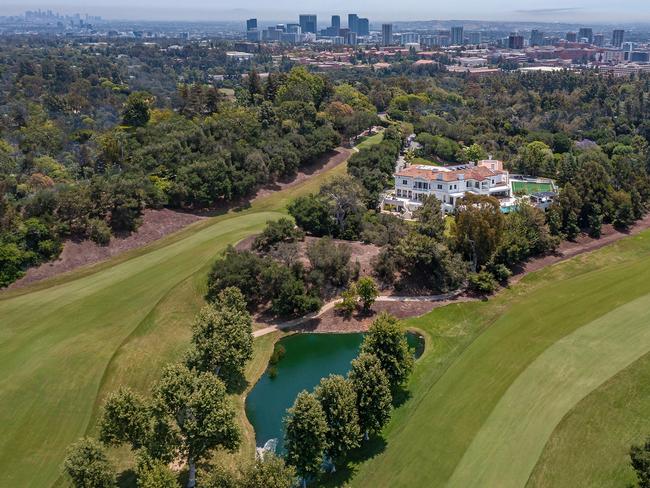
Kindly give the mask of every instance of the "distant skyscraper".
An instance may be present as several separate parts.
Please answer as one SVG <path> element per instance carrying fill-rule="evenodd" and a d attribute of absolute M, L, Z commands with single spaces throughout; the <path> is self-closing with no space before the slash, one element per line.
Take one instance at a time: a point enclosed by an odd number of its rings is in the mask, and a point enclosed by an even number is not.
<path fill-rule="evenodd" d="M 350 32 L 357 33 L 358 28 L 357 23 L 358 25 L 358 15 L 356 14 L 348 14 L 348 28 Z"/>
<path fill-rule="evenodd" d="M 358 18 L 357 21 L 357 35 L 362 36 L 368 36 L 369 34 L 369 19 L 367 18 Z"/>
<path fill-rule="evenodd" d="M 340 20 L 340 16 L 338 15 L 333 15 L 331 18 L 331 25 L 332 29 L 338 33 L 338 32 L 340 29 L 341 25 Z"/>
<path fill-rule="evenodd" d="M 600 47 L 604 46 L 604 36 L 602 33 L 598 33 L 594 35 L 593 40 L 593 44 L 596 46 Z"/>
<path fill-rule="evenodd" d="M 581 41 L 582 39 L 586 39 L 589 44 L 593 44 L 593 29 L 591 28 L 580 28 L 578 34 L 578 40 Z"/>
<path fill-rule="evenodd" d="M 524 39 L 522 35 L 516 34 L 514 33 L 509 35 L 508 40 L 508 48 L 513 49 L 523 49 L 524 45 Z"/>
<path fill-rule="evenodd" d="M 257 19 L 255 18 L 250 18 L 252 19 L 248 19 L 246 22 L 247 31 L 256 30 L 258 26 L 257 23 Z"/>
<path fill-rule="evenodd" d="M 624 37 L 625 31 L 621 29 L 617 29 L 613 31 L 612 44 L 614 47 L 618 47 L 618 48 L 622 47 L 624 41 Z"/>
<path fill-rule="evenodd" d="M 534 28 L 531 32 L 530 41 L 530 45 L 533 46 L 541 46 L 543 43 L 543 37 L 544 37 L 542 32 Z"/>
<path fill-rule="evenodd" d="M 393 41 L 393 28 L 392 24 L 382 24 L 382 45 L 384 46 L 388 46 L 392 45 Z"/>
<path fill-rule="evenodd" d="M 468 33 L 469 44 L 474 45 L 481 44 L 482 40 L 482 36 L 481 32 L 472 32 Z"/>
<path fill-rule="evenodd" d="M 454 45 L 462 45 L 464 42 L 464 30 L 463 26 L 455 26 L 451 28 L 451 44 Z"/>
<path fill-rule="evenodd" d="M 299 16 L 299 22 L 301 29 L 302 33 L 317 33 L 317 16 L 313 14 L 303 14 Z"/>
<path fill-rule="evenodd" d="M 566 41 L 571 42 L 577 42 L 577 34 L 574 32 L 567 32 L 565 37 Z"/>

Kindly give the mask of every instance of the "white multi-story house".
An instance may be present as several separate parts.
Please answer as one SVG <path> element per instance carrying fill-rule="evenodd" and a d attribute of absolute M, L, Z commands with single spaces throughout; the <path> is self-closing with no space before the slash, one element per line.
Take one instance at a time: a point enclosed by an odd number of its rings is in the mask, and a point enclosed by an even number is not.
<path fill-rule="evenodd" d="M 452 167 L 446 167 L 419 165 L 409 166 L 395 173 L 395 188 L 385 196 L 382 202 L 382 210 L 388 205 L 409 217 L 422 203 L 426 197 L 433 194 L 441 203 L 443 213 L 453 213 L 458 201 L 467 193 L 492 196 L 503 199 L 512 197 L 508 171 L 504 170 L 502 162 L 490 159 L 464 165 Z"/>

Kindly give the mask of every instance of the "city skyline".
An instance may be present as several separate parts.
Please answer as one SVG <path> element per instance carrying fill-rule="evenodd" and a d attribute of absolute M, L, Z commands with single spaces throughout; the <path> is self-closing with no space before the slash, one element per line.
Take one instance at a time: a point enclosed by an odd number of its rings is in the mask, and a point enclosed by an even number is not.
<path fill-rule="evenodd" d="M 322 7 L 322 2 L 307 0 L 301 3 L 298 12 L 294 3 L 287 0 L 279 0 L 273 3 L 273 8 L 268 8 L 268 3 L 261 0 L 242 0 L 237 3 L 237 9 L 211 5 L 203 0 L 189 0 L 183 3 L 183 7 L 169 0 L 140 0 L 136 1 L 118 0 L 109 1 L 58 0 L 24 1 L 11 0 L 0 7 L 0 15 L 21 15 L 25 10 L 50 9 L 65 13 L 83 12 L 102 16 L 108 19 L 188 21 L 241 21 L 249 17 L 272 20 L 292 19 L 299 14 L 317 14 L 321 22 L 333 14 L 355 12 L 370 18 L 375 23 L 387 21 L 446 20 L 557 22 L 573 22 L 610 24 L 615 23 L 650 23 L 650 13 L 644 0 L 632 0 L 623 5 L 616 5 L 604 0 L 577 0 L 567 5 L 558 2 L 539 9 L 539 2 L 530 0 L 495 0 L 491 2 L 472 0 L 449 6 L 433 6 L 423 5 L 416 0 L 402 0 L 397 10 L 394 3 L 387 0 L 359 0 L 352 2 L 333 1 L 327 4 L 327 8 Z"/>

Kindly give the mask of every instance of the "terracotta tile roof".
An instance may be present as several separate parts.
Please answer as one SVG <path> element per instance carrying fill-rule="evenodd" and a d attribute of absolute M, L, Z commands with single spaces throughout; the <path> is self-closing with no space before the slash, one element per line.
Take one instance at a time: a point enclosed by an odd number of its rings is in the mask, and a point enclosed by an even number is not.
<path fill-rule="evenodd" d="M 420 178 L 431 181 L 443 181 L 448 182 L 460 180 L 460 175 L 465 180 L 473 180 L 482 181 L 493 176 L 505 174 L 505 171 L 496 170 L 492 170 L 486 167 L 482 166 L 473 167 L 465 169 L 448 171 L 438 171 L 429 169 L 425 169 L 415 166 L 410 166 L 397 173 L 396 176 Z"/>

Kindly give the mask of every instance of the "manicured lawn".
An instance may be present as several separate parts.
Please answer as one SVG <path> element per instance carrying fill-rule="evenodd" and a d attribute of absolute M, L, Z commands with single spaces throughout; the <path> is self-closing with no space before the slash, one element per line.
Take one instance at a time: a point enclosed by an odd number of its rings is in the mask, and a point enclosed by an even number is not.
<path fill-rule="evenodd" d="M 650 231 L 594 253 L 556 265 L 531 275 L 489 301 L 458 304 L 435 310 L 422 318 L 407 321 L 407 325 L 424 330 L 431 346 L 418 362 L 410 384 L 411 398 L 398 410 L 386 431 L 386 447 L 366 462 L 351 466 L 351 472 L 340 473 L 337 478 L 348 478 L 352 486 L 406 487 L 415 486 L 524 486 L 554 430 L 566 415 L 587 396 L 628 368 L 650 351 L 650 282 L 646 279 L 650 268 Z M 627 445 L 634 430 L 647 410 L 630 412 L 623 418 L 599 416 L 596 405 L 607 402 L 592 400 L 593 407 L 583 422 L 598 417 L 604 431 L 626 431 L 625 441 L 598 446 L 601 458 L 612 457 L 606 472 L 611 485 L 623 486 L 631 477 L 621 453 L 621 444 Z M 538 486 L 579 486 L 571 472 L 581 470 L 571 461 L 558 462 L 561 452 L 551 452 L 545 456 L 544 472 L 563 471 L 549 479 L 572 482 L 542 482 Z M 585 460 L 592 464 L 589 445 L 563 442 L 563 451 L 583 451 L 584 455 L 574 454 L 572 461 Z M 577 425 L 571 428 L 572 439 L 582 440 Z M 585 486 L 601 486 L 601 480 L 592 478 Z M 617 401 L 620 408 L 627 403 L 624 393 Z M 623 420 L 629 427 L 612 427 Z M 606 398 L 613 403 L 615 395 L 611 393 Z M 648 387 L 636 387 L 641 394 Z"/>
<path fill-rule="evenodd" d="M 280 218 L 289 199 L 299 194 L 316 191 L 325 178 L 345 171 L 345 165 L 341 165 L 328 173 L 313 177 L 301 184 L 257 201 L 250 208 L 220 216 L 194 225 L 172 236 L 104 263 L 0 296 L 0 449 L 0 486 L 51 486 L 60 475 L 60 466 L 66 446 L 93 428 L 93 420 L 104 396 L 118 385 L 126 383 L 145 392 L 158 376 L 161 366 L 181 355 L 189 340 L 192 317 L 201 305 L 206 273 L 214 257 L 227 246 L 261 229 L 267 220 Z"/>
<path fill-rule="evenodd" d="M 642 443 L 650 434 L 650 353 L 646 355 L 613 377 L 581 401 L 563 418 L 546 445 L 527 486 L 534 487 L 564 486 L 613 488 L 635 486 L 636 477 L 629 463 L 629 449 L 632 444 Z"/>
<path fill-rule="evenodd" d="M 547 192 L 553 190 L 553 186 L 549 183 L 541 183 L 518 181 L 512 180 L 512 188 L 515 193 L 521 193 L 530 194 L 538 192 Z"/>
<path fill-rule="evenodd" d="M 363 138 L 355 147 L 360 150 L 362 149 L 382 142 L 384 135 L 382 131 L 374 135 L 367 137 Z"/>

